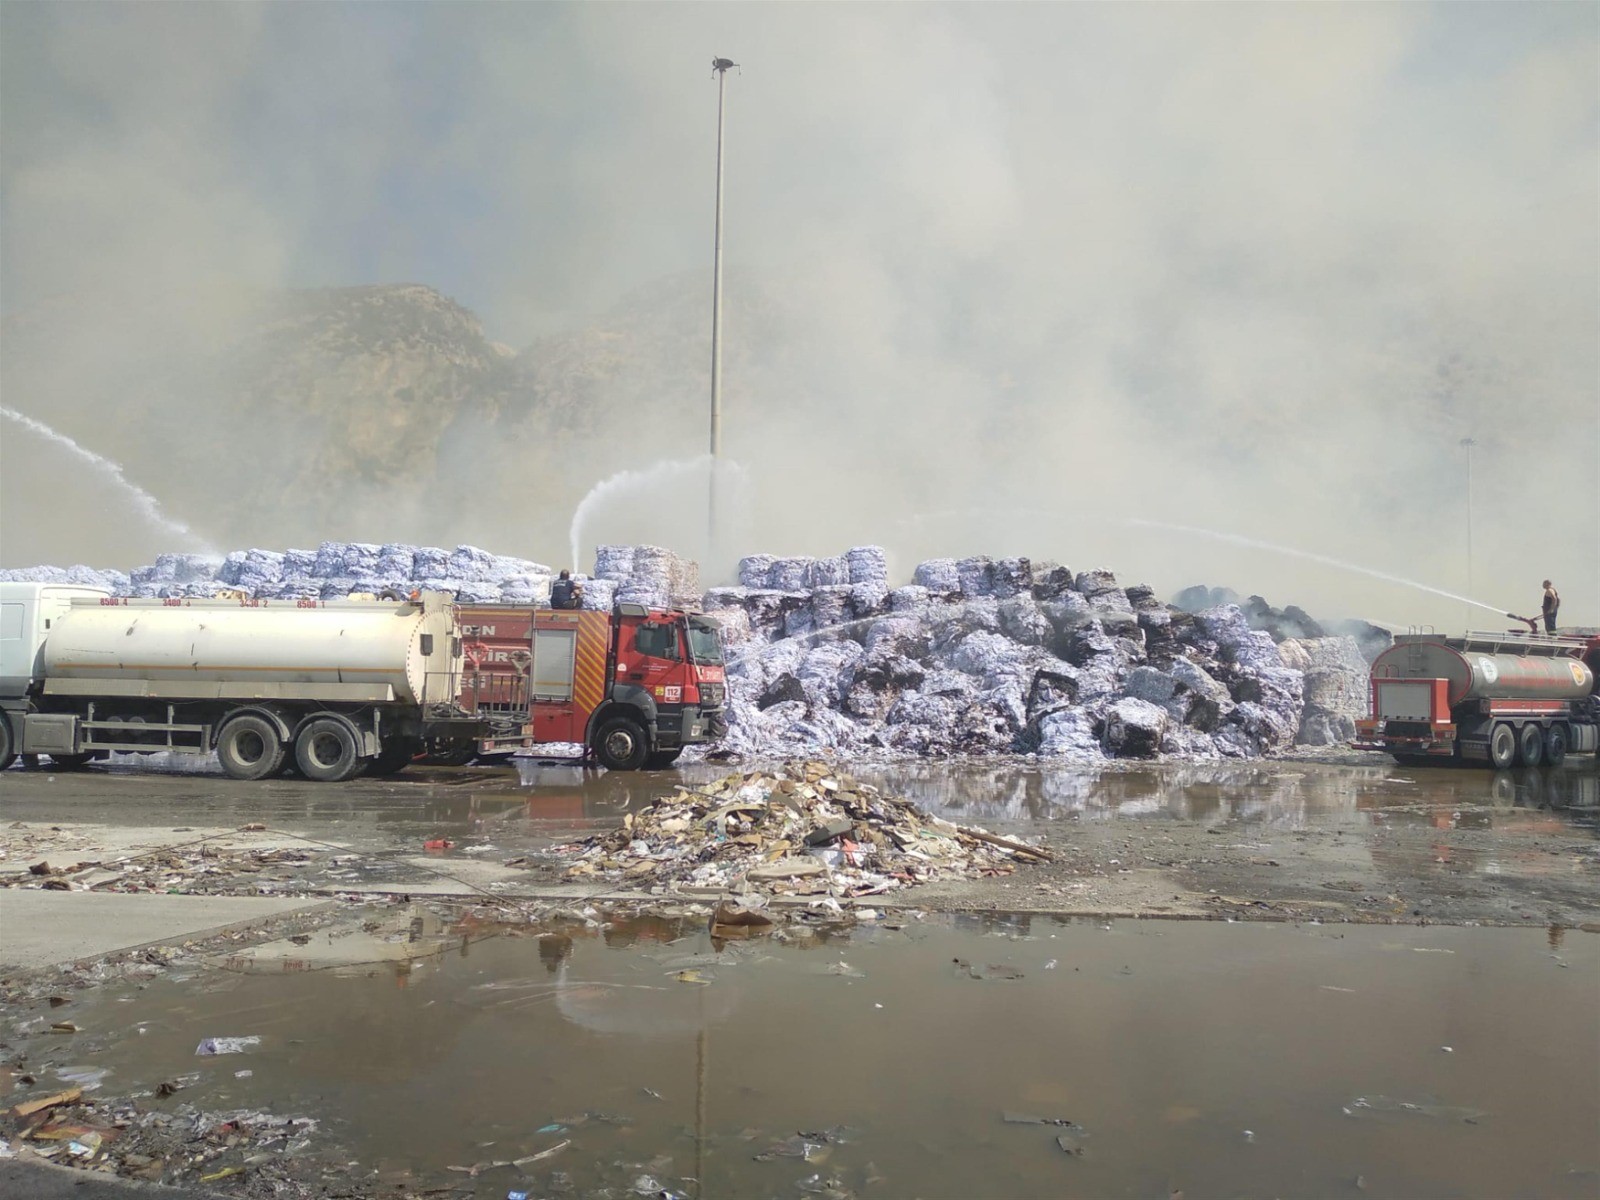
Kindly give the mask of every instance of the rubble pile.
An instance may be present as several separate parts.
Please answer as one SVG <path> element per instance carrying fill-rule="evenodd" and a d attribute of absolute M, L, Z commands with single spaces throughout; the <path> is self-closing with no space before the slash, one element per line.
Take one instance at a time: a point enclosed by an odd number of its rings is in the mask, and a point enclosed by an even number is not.
<path fill-rule="evenodd" d="M 334 855 L 287 847 L 240 848 L 219 846 L 206 842 L 110 856 L 58 839 L 52 841 L 9 832 L 0 844 L 0 887 L 69 891 L 239 894 L 242 881 L 248 881 L 250 891 L 289 895 L 323 881 L 313 868 L 355 861 L 356 855 Z"/>
<path fill-rule="evenodd" d="M 274 1194 L 279 1188 L 295 1195 L 296 1160 L 312 1143 L 318 1123 L 309 1117 L 279 1115 L 253 1110 L 210 1112 L 180 1103 L 171 1111 L 151 1110 L 128 1100 L 97 1100 L 75 1088 L 15 1104 L 6 1114 L 20 1150 L 29 1156 L 136 1179 L 173 1184 L 210 1184 L 248 1173 L 254 1194 Z M 195 1074 L 160 1083 L 154 1096 L 171 1097 L 200 1078 Z"/>
<path fill-rule="evenodd" d="M 1016 863 L 1048 861 L 1048 851 L 973 828 L 964 828 L 925 813 L 908 801 L 890 797 L 824 763 L 807 761 L 776 773 L 734 773 L 703 787 L 678 786 L 676 793 L 625 817 L 622 827 L 552 851 L 575 860 L 565 873 L 571 880 L 604 879 L 652 889 L 699 889 L 842 898 L 868 896 L 935 880 L 1010 873 Z"/>
<path fill-rule="evenodd" d="M 921 562 L 908 586 L 890 588 L 885 554 L 877 547 L 859 547 L 833 558 L 748 557 L 740 563 L 740 585 L 707 591 L 704 606 L 722 625 L 728 661 L 730 731 L 724 749 L 755 756 L 834 752 L 927 755 L 1029 753 L 1080 761 L 1117 757 L 1244 758 L 1347 740 L 1366 705 L 1366 658 L 1351 636 L 1325 636 L 1321 626 L 1300 610 L 1225 603 L 1192 612 L 1159 602 L 1148 586 L 1123 586 L 1109 569 L 1074 573 L 1060 564 L 978 556 Z"/>

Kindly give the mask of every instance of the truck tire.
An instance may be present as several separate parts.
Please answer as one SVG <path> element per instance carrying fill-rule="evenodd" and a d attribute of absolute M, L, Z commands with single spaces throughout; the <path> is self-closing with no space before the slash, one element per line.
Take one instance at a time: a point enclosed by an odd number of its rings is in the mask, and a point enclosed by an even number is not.
<path fill-rule="evenodd" d="M 342 782 L 353 778 L 362 772 L 367 764 L 360 756 L 355 736 L 346 722 L 330 717 L 311 720 L 300 731 L 295 740 L 295 761 L 300 772 L 306 779 L 318 782 Z"/>
<path fill-rule="evenodd" d="M 0 712 L 0 772 L 10 767 L 16 759 L 15 744 L 9 719 L 4 712 Z"/>
<path fill-rule="evenodd" d="M 1569 736 L 1566 726 L 1560 723 L 1555 723 L 1545 732 L 1544 753 L 1545 762 L 1552 767 L 1560 767 L 1567 756 Z"/>
<path fill-rule="evenodd" d="M 618 715 L 608 718 L 596 729 L 591 748 L 602 765 L 611 770 L 638 770 L 645 764 L 649 751 L 648 735 L 642 725 L 631 717 Z"/>
<path fill-rule="evenodd" d="M 1544 731 L 1537 723 L 1529 721 L 1517 731 L 1517 753 L 1516 757 L 1518 765 L 1531 768 L 1537 767 L 1543 762 Z"/>
<path fill-rule="evenodd" d="M 1495 725 L 1492 730 L 1489 741 L 1489 753 L 1490 761 L 1494 768 L 1501 770 L 1509 768 L 1517 757 L 1518 740 L 1516 733 L 1510 725 L 1502 722 Z"/>
<path fill-rule="evenodd" d="M 287 749 L 280 739 L 280 732 L 274 724 L 261 716 L 245 714 L 233 718 L 224 725 L 217 739 L 216 749 L 219 760 L 226 774 L 233 779 L 251 781 L 272 777 L 281 771 L 285 763 Z"/>
<path fill-rule="evenodd" d="M 660 770 L 669 768 L 676 762 L 682 752 L 682 747 L 674 749 L 657 751 L 648 755 L 646 761 L 646 769 L 653 770 Z"/>

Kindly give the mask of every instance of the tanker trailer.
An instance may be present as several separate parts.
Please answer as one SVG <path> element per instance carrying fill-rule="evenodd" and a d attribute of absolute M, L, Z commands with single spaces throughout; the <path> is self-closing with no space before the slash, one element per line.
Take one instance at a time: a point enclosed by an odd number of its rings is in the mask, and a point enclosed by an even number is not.
<path fill-rule="evenodd" d="M 1539 635 L 1470 633 L 1458 638 L 1429 633 L 1397 636 L 1393 646 L 1378 656 L 1371 669 L 1371 716 L 1357 723 L 1356 748 L 1386 750 L 1402 763 L 1414 764 L 1453 759 L 1484 763 L 1493 767 L 1559 765 L 1569 753 L 1595 753 L 1600 741 L 1600 698 L 1596 694 L 1596 673 L 1600 668 L 1600 640 Z"/>
<path fill-rule="evenodd" d="M 283 600 L 127 599 L 88 589 L 5 583 L 0 590 L 0 761 L 8 765 L 16 753 L 48 753 L 58 766 L 70 769 L 113 751 L 217 754 L 225 771 L 236 779 L 261 779 L 280 774 L 292 764 L 308 779 L 334 782 L 366 772 L 385 774 L 401 769 L 424 744 L 473 744 L 485 725 L 458 705 L 462 642 L 450 596 L 429 592 L 413 603 Z"/>

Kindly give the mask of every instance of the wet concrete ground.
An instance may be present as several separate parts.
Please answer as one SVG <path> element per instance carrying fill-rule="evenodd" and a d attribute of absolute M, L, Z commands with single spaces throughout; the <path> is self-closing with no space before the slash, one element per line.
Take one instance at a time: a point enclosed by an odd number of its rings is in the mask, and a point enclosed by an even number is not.
<path fill-rule="evenodd" d="M 714 945 L 701 918 L 621 915 L 539 856 L 550 845 L 613 825 L 677 783 L 721 776 L 728 767 L 616 776 L 565 766 L 432 770 L 332 787 L 287 780 L 251 784 L 147 762 L 71 773 L 9 771 L 0 780 L 0 872 L 21 883 L 36 858 L 172 863 L 126 879 L 167 891 L 346 897 L 342 914 L 260 934 L 280 942 L 197 947 L 96 986 L 72 974 L 68 1010 L 46 1006 L 47 978 L 11 980 L 1 1028 L 0 1104 L 87 1077 L 99 1120 L 112 1111 L 214 1130 L 230 1111 L 309 1119 L 263 1142 L 208 1133 L 201 1161 L 165 1126 L 151 1133 L 148 1177 L 210 1186 L 230 1195 L 438 1195 L 973 1196 L 1593 1196 L 1600 1193 L 1600 1021 L 1600 775 L 1587 759 L 1558 771 L 1508 774 L 1347 763 L 1174 764 L 1096 771 L 1024 763 L 851 765 L 855 774 L 960 822 L 1047 840 L 1056 861 L 1002 878 L 940 884 L 872 901 L 880 915 L 852 928 L 787 928 L 778 938 Z M 260 1036 L 244 1054 L 196 1059 L 196 1043 L 206 1036 Z M 401 897 L 430 898 L 439 925 Z M 66 1010 L 78 1032 L 47 1032 Z M 1008 1122 L 1003 1113 L 1072 1123 Z"/>
<path fill-rule="evenodd" d="M 1401 769 L 1373 755 L 1368 766 L 1317 763 L 1177 764 L 1090 770 L 1025 763 L 852 765 L 855 774 L 959 822 L 1046 839 L 1057 861 L 1004 879 L 920 889 L 915 902 L 968 910 L 1000 907 L 1060 913 L 1584 925 L 1600 922 L 1600 773 L 1588 757 L 1558 771 L 1494 772 L 1445 768 Z M 328 787 L 290 780 L 240 784 L 213 773 L 172 774 L 121 764 L 73 774 L 8 771 L 0 784 L 0 814 L 42 836 L 56 825 L 88 846 L 149 845 L 205 836 L 259 822 L 283 845 L 351 851 L 362 859 L 303 872 L 302 886 L 424 894 L 536 894 L 561 880 L 537 859 L 545 847 L 615 824 L 679 782 L 711 779 L 729 768 L 702 764 L 676 772 L 613 774 L 557 765 L 408 771 L 399 777 Z M 453 843 L 444 851 L 424 851 L 440 839 Z M 21 869 L 20 852 L 0 868 Z"/>
<path fill-rule="evenodd" d="M 622 919 L 605 928 L 456 940 L 448 952 L 403 969 L 266 975 L 190 970 L 137 987 L 112 984 L 74 1001 L 72 1040 L 43 1032 L 61 1010 L 40 1009 L 17 1040 L 40 1075 L 104 1070 L 100 1091 L 139 1096 L 157 1113 L 264 1111 L 314 1122 L 295 1154 L 300 1176 L 337 1194 L 574 1195 L 1009 1197 L 1057 1195 L 1132 1196 L 1590 1197 L 1598 1184 L 1600 938 L 1534 930 L 1304 926 L 925 917 L 875 923 L 848 933 L 715 945 L 685 922 Z M 260 1043 L 237 1055 L 195 1057 L 203 1037 L 258 1036 Z M 212 1173 L 244 1162 L 252 1147 L 207 1162 Z M 177 1077 L 184 1087 L 163 1099 L 153 1089 Z"/>

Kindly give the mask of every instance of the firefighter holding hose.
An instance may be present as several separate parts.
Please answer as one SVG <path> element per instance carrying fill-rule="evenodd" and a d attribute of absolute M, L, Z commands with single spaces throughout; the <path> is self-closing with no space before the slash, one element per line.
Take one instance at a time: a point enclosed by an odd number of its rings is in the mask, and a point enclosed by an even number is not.
<path fill-rule="evenodd" d="M 1560 604 L 1560 598 L 1558 592 L 1550 580 L 1543 580 L 1542 614 L 1546 633 L 1554 635 L 1557 630 L 1557 617 Z"/>

